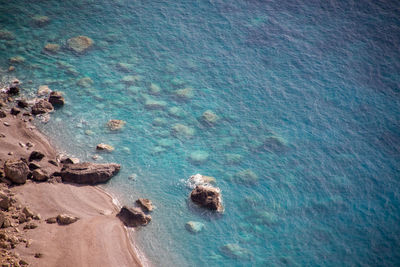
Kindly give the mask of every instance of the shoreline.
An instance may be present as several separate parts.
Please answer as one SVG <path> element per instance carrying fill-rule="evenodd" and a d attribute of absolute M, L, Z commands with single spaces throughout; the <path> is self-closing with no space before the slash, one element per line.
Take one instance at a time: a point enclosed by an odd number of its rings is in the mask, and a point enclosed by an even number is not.
<path fill-rule="evenodd" d="M 130 232 L 116 216 L 120 208 L 118 200 L 99 186 L 84 185 L 75 185 L 49 179 L 47 182 L 35 182 L 27 180 L 26 184 L 18 185 L 9 185 L 10 196 L 15 203 L 6 213 L 10 213 L 10 220 L 20 214 L 22 206 L 27 207 L 34 212 L 40 214 L 41 219 L 37 221 L 35 229 L 23 229 L 28 222 L 21 223 L 13 220 L 9 228 L 2 228 L 0 232 L 15 233 L 21 241 L 14 248 L 7 250 L 32 266 L 70 266 L 74 263 L 78 266 L 150 266 L 149 262 L 138 248 L 135 243 Z M 6 117 L 0 119 L 0 132 L 2 136 L 0 140 L 0 172 L 6 160 L 11 159 L 28 159 L 31 151 L 41 151 L 45 156 L 46 161 L 39 161 L 40 169 L 52 173 L 56 168 L 50 161 L 57 162 L 58 152 L 52 144 L 50 139 L 29 122 L 34 118 L 26 114 L 27 109 L 21 109 L 21 113 L 14 115 L 10 114 L 10 107 L 16 102 L 12 100 L 4 107 L 0 109 L 6 113 Z M 62 213 L 79 217 L 78 221 L 69 225 L 46 224 L 45 219 Z M 8 182 L 2 176 L 2 182 Z M 85 251 L 87 255 L 83 255 Z"/>

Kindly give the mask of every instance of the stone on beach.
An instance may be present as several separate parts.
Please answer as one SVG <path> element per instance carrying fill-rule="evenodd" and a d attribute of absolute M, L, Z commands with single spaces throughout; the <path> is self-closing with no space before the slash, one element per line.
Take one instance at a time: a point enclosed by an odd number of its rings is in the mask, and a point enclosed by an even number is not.
<path fill-rule="evenodd" d="M 56 219 L 58 224 L 61 225 L 68 225 L 73 223 L 77 221 L 79 218 L 77 217 L 65 214 L 61 214 L 56 217 Z"/>
<path fill-rule="evenodd" d="M 190 232 L 195 234 L 199 232 L 204 228 L 204 224 L 200 222 L 192 221 L 188 221 L 185 225 L 186 230 L 188 230 Z"/>
<path fill-rule="evenodd" d="M 108 126 L 110 130 L 114 131 L 121 130 L 124 126 L 126 123 L 126 122 L 122 120 L 113 119 L 108 121 L 107 126 Z"/>
<path fill-rule="evenodd" d="M 32 180 L 39 182 L 43 182 L 48 180 L 49 178 L 49 176 L 45 170 L 37 169 L 32 171 Z"/>
<path fill-rule="evenodd" d="M 119 172 L 120 168 L 119 164 L 112 163 L 106 164 L 98 164 L 86 162 L 85 163 L 69 164 L 64 165 L 60 172 L 60 176 L 62 177 L 63 182 L 68 182 L 80 184 L 93 184 L 104 183 L 106 182 Z"/>
<path fill-rule="evenodd" d="M 114 147 L 110 145 L 102 143 L 101 143 L 97 145 L 96 148 L 98 150 L 109 152 L 112 152 L 114 149 Z"/>
<path fill-rule="evenodd" d="M 46 100 L 42 99 L 41 99 L 33 105 L 32 110 L 32 114 L 36 115 L 41 114 L 43 114 L 54 111 L 54 108 L 52 104 Z"/>
<path fill-rule="evenodd" d="M 148 212 L 153 211 L 153 206 L 151 200 L 143 198 L 139 198 L 136 202 L 143 210 Z"/>
<path fill-rule="evenodd" d="M 29 169 L 27 165 L 24 161 L 16 159 L 10 159 L 4 162 L 4 171 L 6 178 L 7 178 L 12 182 L 18 184 L 24 184 L 26 181 L 27 177 L 29 173 Z"/>
<path fill-rule="evenodd" d="M 219 188 L 208 186 L 207 186 L 200 185 L 195 187 L 192 191 L 190 195 L 191 200 L 202 207 L 206 208 L 210 210 L 221 212 L 223 211 L 223 207 L 221 202 L 221 196 Z"/>
<path fill-rule="evenodd" d="M 124 224 L 129 227 L 135 227 L 148 224 L 151 220 L 151 216 L 150 215 L 146 215 L 140 208 L 131 208 L 124 206 L 123 206 L 120 211 L 117 215 Z"/>
<path fill-rule="evenodd" d="M 67 44 L 68 48 L 75 52 L 79 54 L 81 54 L 85 52 L 90 48 L 92 47 L 94 42 L 93 41 L 92 39 L 86 36 L 77 36 L 67 40 Z"/>

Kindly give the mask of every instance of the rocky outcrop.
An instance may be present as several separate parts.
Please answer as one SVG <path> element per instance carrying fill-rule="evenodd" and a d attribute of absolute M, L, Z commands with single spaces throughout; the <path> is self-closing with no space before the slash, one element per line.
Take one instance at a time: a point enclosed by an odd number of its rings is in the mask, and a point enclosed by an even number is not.
<path fill-rule="evenodd" d="M 36 115 L 40 114 L 44 114 L 50 112 L 52 112 L 54 109 L 53 105 L 49 102 L 46 100 L 42 99 L 37 102 L 36 102 L 32 108 L 32 114 Z"/>
<path fill-rule="evenodd" d="M 92 47 L 93 43 L 94 43 L 92 39 L 86 36 L 77 36 L 67 40 L 67 44 L 68 48 L 75 52 L 80 54 L 85 52 L 90 48 Z"/>
<path fill-rule="evenodd" d="M 223 207 L 221 201 L 221 197 L 220 190 L 217 188 L 209 186 L 205 186 L 199 185 L 191 192 L 190 197 L 192 201 L 202 207 L 206 208 L 210 210 L 221 212 L 223 211 Z"/>
<path fill-rule="evenodd" d="M 12 159 L 8 159 L 4 164 L 4 170 L 6 178 L 7 178 L 12 182 L 18 184 L 24 184 L 26 181 L 27 177 L 29 173 L 29 169 L 27 165 L 24 161 L 20 160 Z"/>
<path fill-rule="evenodd" d="M 151 200 L 143 198 L 139 198 L 136 202 L 143 210 L 148 212 L 153 211 L 153 206 Z"/>
<path fill-rule="evenodd" d="M 51 92 L 48 100 L 54 107 L 58 107 L 64 105 L 65 101 L 64 97 L 63 97 L 61 92 L 57 91 L 52 91 L 54 92 Z"/>
<path fill-rule="evenodd" d="M 110 178 L 118 173 L 120 169 L 120 165 L 115 163 L 107 164 L 99 164 L 84 162 L 86 163 L 70 164 L 65 164 L 61 171 L 60 175 L 62 178 L 63 182 L 68 182 L 82 184 L 94 184 L 103 183 L 107 182 Z"/>
<path fill-rule="evenodd" d="M 151 220 L 151 216 L 150 215 L 146 215 L 141 209 L 137 208 L 129 208 L 125 206 L 124 206 L 117 215 L 124 224 L 129 227 L 135 227 L 143 225 L 147 225 Z"/>

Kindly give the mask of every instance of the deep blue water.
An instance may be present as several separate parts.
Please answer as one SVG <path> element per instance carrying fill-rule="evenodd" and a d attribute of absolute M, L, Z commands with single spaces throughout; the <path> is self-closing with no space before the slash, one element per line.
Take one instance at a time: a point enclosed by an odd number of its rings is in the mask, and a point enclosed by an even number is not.
<path fill-rule="evenodd" d="M 112 161 L 122 164 L 122 172 L 105 186 L 124 204 L 132 205 L 138 197 L 149 197 L 156 206 L 151 223 L 134 234 L 139 247 L 155 266 L 370 266 L 400 266 L 400 5 L 398 1 L 325 1 L 319 0 L 297 1 L 135 1 L 131 0 L 71 1 L 0 1 L 0 27 L 14 33 L 15 40 L 0 40 L 0 64 L 3 80 L 16 77 L 22 81 L 25 94 L 33 96 L 40 84 L 64 92 L 68 104 L 55 113 L 47 124 L 37 123 L 50 136 L 62 151 L 89 160 L 96 154 L 102 157 L 97 162 Z M 214 176 L 223 195 L 225 211 L 222 217 L 197 209 L 187 200 L 190 190 L 184 182 L 195 173 Z M 95 40 L 94 48 L 82 55 L 77 55 L 65 48 L 66 39 L 84 34 Z M 177 122 L 194 129 L 193 138 L 176 138 L 171 131 Z M 232 258 L 222 252 L 221 247 L 230 243 L 242 247 L 240 258 Z M 220 118 L 212 128 L 199 119 L 205 110 L 212 110 Z M 105 125 L 109 119 L 121 119 L 128 122 L 122 131 L 110 132 Z M 185 223 L 191 220 L 205 223 L 205 230 L 195 235 L 185 230 Z M 199 150 L 210 154 L 207 161 L 195 165 L 188 158 L 190 153 Z M 258 179 L 252 183 L 235 179 L 237 172 L 250 169 Z M 7 73 L 9 57 L 18 56 L 25 57 L 25 62 L 17 64 L 15 72 Z M 115 151 L 109 154 L 96 153 L 95 145 L 102 142 L 114 145 Z M 51 23 L 40 28 L 31 22 L 34 15 L 47 15 Z M 52 55 L 41 51 L 47 42 L 61 45 L 60 51 Z M 185 101 L 176 96 L 176 90 L 192 87 L 193 96 Z M 164 101 L 161 109 L 147 109 L 144 103 L 149 100 Z M 128 85 L 121 81 L 126 75 L 139 75 L 141 80 Z M 89 76 L 94 82 L 87 88 L 78 85 L 77 80 Z M 236 154 L 237 162 L 226 162 L 227 154 Z M 156 95 L 150 91 L 151 83 L 162 88 Z M 117 63 L 129 63 L 129 71 L 122 71 Z"/>

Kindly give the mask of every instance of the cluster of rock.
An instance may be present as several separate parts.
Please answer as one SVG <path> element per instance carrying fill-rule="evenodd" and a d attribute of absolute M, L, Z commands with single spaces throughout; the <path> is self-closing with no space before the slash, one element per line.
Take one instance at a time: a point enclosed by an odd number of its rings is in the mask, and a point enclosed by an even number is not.
<path fill-rule="evenodd" d="M 138 205 L 138 207 L 131 207 L 123 206 L 117 216 L 126 226 L 131 227 L 143 226 L 148 224 L 151 220 L 151 216 L 146 213 L 153 211 L 154 208 L 151 201 L 149 199 L 139 198 L 136 202 Z"/>

